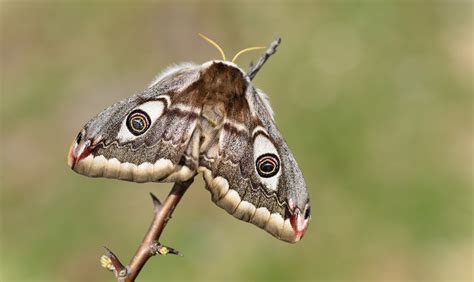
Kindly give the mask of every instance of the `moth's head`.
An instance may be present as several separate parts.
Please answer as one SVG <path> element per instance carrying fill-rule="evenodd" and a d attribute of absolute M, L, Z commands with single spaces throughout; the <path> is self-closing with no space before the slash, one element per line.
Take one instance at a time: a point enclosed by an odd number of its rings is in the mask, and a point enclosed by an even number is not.
<path fill-rule="evenodd" d="M 222 48 L 215 42 L 203 34 L 199 33 L 201 37 L 215 47 L 220 53 L 222 57 L 222 60 L 212 60 L 202 64 L 203 73 L 206 74 L 207 73 L 209 77 L 214 77 L 213 81 L 208 81 L 206 82 L 219 83 L 224 82 L 230 84 L 235 83 L 236 79 L 237 80 L 242 80 L 249 83 L 250 81 L 261 66 L 253 70 L 254 73 L 247 73 L 239 67 L 234 63 L 240 55 L 249 51 L 264 49 L 267 48 L 262 46 L 252 47 L 246 48 L 237 52 L 231 60 L 227 60 L 224 52 Z M 234 78 L 235 80 L 233 82 L 230 78 Z"/>
<path fill-rule="evenodd" d="M 236 64 L 233 62 L 228 61 L 224 60 L 211 60 L 206 62 L 201 65 L 202 71 L 204 73 L 209 72 L 213 72 L 213 75 L 217 77 L 222 76 L 223 72 L 227 72 L 235 76 L 239 77 L 243 79 L 248 80 L 245 71 Z"/>

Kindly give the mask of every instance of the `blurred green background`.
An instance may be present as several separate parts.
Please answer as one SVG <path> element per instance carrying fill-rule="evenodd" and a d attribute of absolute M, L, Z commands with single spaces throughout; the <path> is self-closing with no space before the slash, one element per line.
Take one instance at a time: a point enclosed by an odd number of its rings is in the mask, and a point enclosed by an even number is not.
<path fill-rule="evenodd" d="M 203 62 L 221 57 L 216 50 L 196 35 L 201 32 L 216 40 L 230 57 L 244 47 L 269 44 L 277 35 L 283 37 L 282 45 L 253 81 L 269 95 L 276 114 L 276 121 L 300 165 L 309 188 L 312 204 L 312 221 L 304 239 L 295 245 L 280 242 L 258 228 L 235 219 L 212 203 L 200 176 L 183 200 L 162 237 L 162 242 L 183 251 L 184 257 L 157 257 L 150 260 L 139 277 L 139 281 L 263 281 L 276 280 L 347 281 L 469 281 L 473 279 L 473 108 L 474 39 L 472 2 L 389 1 L 294 1 L 290 2 L 258 1 L 158 2 L 100 1 L 1 1 L 1 246 L 0 281 L 111 281 L 112 275 L 100 267 L 101 245 L 108 245 L 124 262 L 130 259 L 143 236 L 152 217 L 152 205 L 147 192 L 152 191 L 164 198 L 171 184 L 137 184 L 107 179 L 92 179 L 73 173 L 66 164 L 66 156 L 70 143 L 86 121 L 107 106 L 145 88 L 157 73 L 171 63 L 186 61 Z M 259 57 L 260 51 L 243 55 L 237 63 L 244 67 Z"/>

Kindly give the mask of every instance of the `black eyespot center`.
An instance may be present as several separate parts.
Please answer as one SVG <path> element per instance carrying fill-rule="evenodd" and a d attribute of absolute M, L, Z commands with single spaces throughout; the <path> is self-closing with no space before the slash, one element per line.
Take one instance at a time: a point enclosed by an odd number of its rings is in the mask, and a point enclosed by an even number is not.
<path fill-rule="evenodd" d="M 137 136 L 143 134 L 150 126 L 151 122 L 150 118 L 147 113 L 139 109 L 132 111 L 129 115 L 126 122 L 127 127 L 131 133 Z"/>
<path fill-rule="evenodd" d="M 261 170 L 266 173 L 271 173 L 274 169 L 275 167 L 273 163 L 269 162 L 265 162 L 261 164 L 260 167 Z"/>
<path fill-rule="evenodd" d="M 258 173 L 261 177 L 268 178 L 275 176 L 279 171 L 280 167 L 280 163 L 279 158 L 274 154 L 268 153 L 262 155 L 257 158 L 256 163 L 256 169 Z"/>

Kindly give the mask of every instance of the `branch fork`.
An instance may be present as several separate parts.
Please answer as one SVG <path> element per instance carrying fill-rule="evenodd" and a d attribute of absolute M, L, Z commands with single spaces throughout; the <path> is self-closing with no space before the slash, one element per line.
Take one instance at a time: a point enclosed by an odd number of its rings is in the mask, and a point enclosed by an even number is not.
<path fill-rule="evenodd" d="M 105 246 L 105 253 L 100 260 L 102 266 L 113 273 L 119 282 L 127 282 L 134 281 L 149 258 L 155 255 L 164 255 L 171 254 L 183 256 L 178 250 L 164 245 L 159 242 L 160 237 L 175 208 L 188 188 L 193 183 L 193 178 L 185 182 L 175 183 L 169 194 L 163 204 L 160 201 L 154 194 L 150 193 L 154 207 L 154 217 L 150 226 L 135 254 L 128 265 L 124 266 L 115 254 Z"/>

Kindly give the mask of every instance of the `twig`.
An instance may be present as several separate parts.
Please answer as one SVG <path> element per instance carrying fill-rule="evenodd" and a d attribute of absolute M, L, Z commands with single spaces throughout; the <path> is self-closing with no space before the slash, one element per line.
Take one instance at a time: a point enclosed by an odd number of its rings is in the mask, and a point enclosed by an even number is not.
<path fill-rule="evenodd" d="M 188 181 L 180 183 L 175 183 L 169 194 L 163 204 L 162 204 L 156 196 L 150 193 L 154 206 L 154 218 L 147 232 L 130 263 L 125 267 L 114 253 L 105 247 L 106 255 L 102 256 L 101 261 L 103 267 L 113 272 L 118 282 L 129 282 L 134 281 L 149 258 L 158 254 L 163 255 L 170 254 L 181 255 L 180 252 L 172 248 L 162 245 L 159 241 L 160 236 L 162 233 L 176 206 L 179 202 L 189 186 L 193 183 L 193 179 L 188 180 Z"/>
<path fill-rule="evenodd" d="M 269 47 L 256 63 L 256 64 L 251 63 L 250 68 L 251 69 L 247 72 L 247 76 L 248 76 L 250 80 L 252 80 L 270 56 L 274 54 L 275 53 L 277 48 L 280 44 L 281 42 L 281 38 L 276 38 L 270 45 Z"/>

